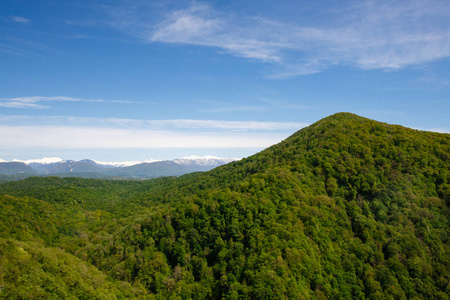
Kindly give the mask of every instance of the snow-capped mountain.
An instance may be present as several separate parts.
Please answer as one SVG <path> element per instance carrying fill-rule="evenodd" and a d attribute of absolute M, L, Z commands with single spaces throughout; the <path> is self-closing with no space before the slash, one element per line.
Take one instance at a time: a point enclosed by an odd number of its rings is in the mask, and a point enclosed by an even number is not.
<path fill-rule="evenodd" d="M 240 159 L 234 158 L 223 158 L 212 156 L 206 156 L 202 157 L 193 155 L 193 156 L 184 157 L 182 158 L 173 160 L 174 163 L 187 166 L 191 166 L 195 165 L 202 166 L 218 166 L 239 160 Z"/>
<path fill-rule="evenodd" d="M 133 161 L 115 162 L 106 162 L 94 161 L 98 164 L 107 166 L 118 167 L 127 167 L 144 163 L 151 163 L 161 161 L 159 160 L 149 159 L 151 160 L 137 161 Z"/>
<path fill-rule="evenodd" d="M 152 178 L 164 176 L 178 176 L 192 172 L 207 171 L 219 166 L 238 160 L 234 158 L 223 158 L 212 156 L 190 156 L 174 160 L 160 161 L 156 160 L 136 161 L 114 162 L 102 162 L 86 159 L 78 161 L 72 160 L 66 160 L 56 157 L 45 157 L 41 159 L 19 160 L 14 160 L 14 168 L 12 168 L 11 162 L 0 161 L 0 174 L 7 175 L 19 174 L 42 175 L 70 176 L 79 177 L 110 177 L 143 178 Z"/>
<path fill-rule="evenodd" d="M 35 170 L 38 174 L 49 175 L 64 173 L 84 173 L 89 172 L 98 173 L 102 173 L 102 171 L 109 168 L 114 168 L 111 166 L 101 165 L 92 160 L 85 159 L 85 160 L 76 161 L 72 160 L 62 160 L 55 162 L 46 161 L 42 162 L 31 162 L 27 161 L 26 164 Z"/>
<path fill-rule="evenodd" d="M 59 163 L 64 161 L 61 158 L 57 157 L 43 157 L 45 158 L 37 159 L 32 159 L 23 161 L 15 159 L 16 160 L 12 160 L 16 162 L 21 162 L 27 164 L 25 165 L 36 164 L 46 164 Z"/>

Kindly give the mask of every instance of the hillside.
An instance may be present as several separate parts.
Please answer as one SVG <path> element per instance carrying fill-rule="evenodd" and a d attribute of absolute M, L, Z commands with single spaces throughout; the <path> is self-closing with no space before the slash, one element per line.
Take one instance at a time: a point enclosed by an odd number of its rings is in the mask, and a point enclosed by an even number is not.
<path fill-rule="evenodd" d="M 106 275 L 103 290 L 111 295 L 155 299 L 383 299 L 448 299 L 450 292 L 450 135 L 419 131 L 378 122 L 347 113 L 339 113 L 321 120 L 299 131 L 282 142 L 248 158 L 203 173 L 140 182 L 66 178 L 32 178 L 0 185 L 2 196 L 0 248 L 5 257 L 1 262 L 2 269 L 7 271 L 0 279 L 1 292 L 11 296 L 16 291 L 31 291 L 36 287 L 50 295 L 56 278 L 38 282 L 16 279 L 26 277 L 26 268 L 11 269 L 10 262 L 25 259 L 28 263 L 41 262 L 38 254 L 22 255 L 20 249 L 28 250 L 32 242 L 44 251 L 62 251 L 58 263 L 45 271 L 53 275 L 65 269 L 77 276 L 80 270 L 65 263 L 69 258 L 91 265 L 96 276 Z M 73 293 L 69 285 L 60 285 L 66 294 Z"/>

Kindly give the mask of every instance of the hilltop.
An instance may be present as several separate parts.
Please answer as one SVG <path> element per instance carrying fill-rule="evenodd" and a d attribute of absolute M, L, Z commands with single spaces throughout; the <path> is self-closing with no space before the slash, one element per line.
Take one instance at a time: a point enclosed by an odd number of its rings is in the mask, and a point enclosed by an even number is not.
<path fill-rule="evenodd" d="M 6 275 L 0 278 L 4 296 L 18 291 L 31 296 L 36 289 L 44 296 L 52 293 L 55 283 L 54 274 L 60 272 L 77 277 L 80 271 L 75 265 L 85 264 L 93 267 L 92 276 L 79 283 L 83 288 L 94 282 L 102 284 L 101 292 L 110 298 L 130 297 L 156 299 L 239 299 L 297 299 L 432 298 L 447 299 L 450 292 L 450 135 L 420 131 L 379 122 L 348 113 L 339 113 L 323 119 L 297 132 L 280 143 L 248 158 L 219 167 L 207 172 L 145 181 L 110 181 L 74 178 L 32 178 L 0 185 L 2 196 L 0 246 L 4 254 L 0 264 Z M 57 262 L 40 260 L 42 253 L 61 251 Z M 59 283 L 61 293 L 73 294 L 74 290 L 63 277 Z M 90 293 L 91 298 L 103 296 L 82 288 L 78 293 Z M 48 281 L 36 279 L 45 275 Z M 16 230 L 8 227 L 14 222 Z"/>

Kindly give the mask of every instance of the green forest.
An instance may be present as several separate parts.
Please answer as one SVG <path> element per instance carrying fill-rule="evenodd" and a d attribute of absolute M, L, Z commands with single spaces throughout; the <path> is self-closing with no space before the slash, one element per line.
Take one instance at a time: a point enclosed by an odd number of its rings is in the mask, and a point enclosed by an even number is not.
<path fill-rule="evenodd" d="M 46 177 L 32 177 L 0 184 L 0 299 L 450 299 L 450 134 L 425 132 L 379 122 L 348 113 L 337 113 L 297 132 L 280 143 L 250 157 L 217 168 L 211 171 L 142 181 Z"/>

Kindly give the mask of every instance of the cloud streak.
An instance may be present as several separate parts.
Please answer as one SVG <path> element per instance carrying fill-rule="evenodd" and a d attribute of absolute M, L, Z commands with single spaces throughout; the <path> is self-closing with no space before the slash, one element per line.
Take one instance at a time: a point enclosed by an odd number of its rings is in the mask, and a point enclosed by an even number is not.
<path fill-rule="evenodd" d="M 76 98 L 60 96 L 53 97 L 37 96 L 33 96 L 29 97 L 25 97 L 5 98 L 0 98 L 0 106 L 9 108 L 28 109 L 36 109 L 49 108 L 50 106 L 41 103 L 56 102 L 79 102 L 102 103 L 122 103 L 126 104 L 137 103 L 132 101 L 122 100 L 115 100 L 93 99 L 88 99 Z"/>
<path fill-rule="evenodd" d="M 45 57 L 49 55 L 56 56 L 61 56 L 65 54 L 61 51 L 40 43 L 34 41 L 27 38 L 28 39 L 19 38 L 18 36 L 6 34 L 7 35 L 0 36 L 0 51 L 16 55 L 27 57 L 41 58 Z"/>
<path fill-rule="evenodd" d="M 11 19 L 15 22 L 20 23 L 29 23 L 30 21 L 30 20 L 20 16 L 15 16 Z"/>
<path fill-rule="evenodd" d="M 186 119 L 156 120 L 122 119 L 124 118 L 93 118 L 69 116 L 24 116 L 20 115 L 12 116 L 5 116 L 0 115 L 0 125 L 28 126 L 29 125 L 33 126 L 36 124 L 54 127 L 71 127 L 94 128 L 108 128 L 134 130 L 179 130 L 192 129 L 246 131 L 277 131 L 279 130 L 286 131 L 298 130 L 310 124 L 299 122 L 271 122 L 249 121 L 204 120 Z"/>
<path fill-rule="evenodd" d="M 450 57 L 450 3 L 446 1 L 399 1 L 376 1 L 354 2 L 336 10 L 323 10 L 322 23 L 312 21 L 305 23 L 250 16 L 241 18 L 229 12 L 216 11 L 211 5 L 193 2 L 190 6 L 168 12 L 160 22 L 153 23 L 133 15 L 121 14 L 122 22 L 115 22 L 114 25 L 148 42 L 154 42 L 212 47 L 233 55 L 272 64 L 279 70 L 267 77 L 280 78 L 316 73 L 334 65 L 346 65 L 362 69 L 374 69 L 393 70 Z M 298 19 L 302 20 L 301 14 Z"/>
<path fill-rule="evenodd" d="M 144 130 L 133 130 L 109 128 L 90 128 L 70 127 L 48 126 L 8 126 L 0 125 L 0 140 L 2 140 L 2 148 L 41 148 L 64 149 L 150 149 L 177 148 L 189 149 L 200 148 L 218 149 L 235 148 L 264 148 L 279 142 L 286 137 L 282 134 L 238 133 L 229 134 L 225 133 L 218 133 L 214 135 L 201 133 L 187 133 L 172 131 Z"/>
<path fill-rule="evenodd" d="M 46 148 L 57 149 L 198 149 L 233 149 L 237 148 L 246 149 L 264 148 L 279 142 L 295 131 L 309 124 L 294 122 L 268 122 L 246 121 L 203 120 L 187 119 L 155 120 L 146 120 L 111 118 L 92 118 L 68 116 L 10 116 L 0 115 L 0 138 L 2 142 L 1 149 L 14 149 L 25 148 L 42 149 Z"/>

